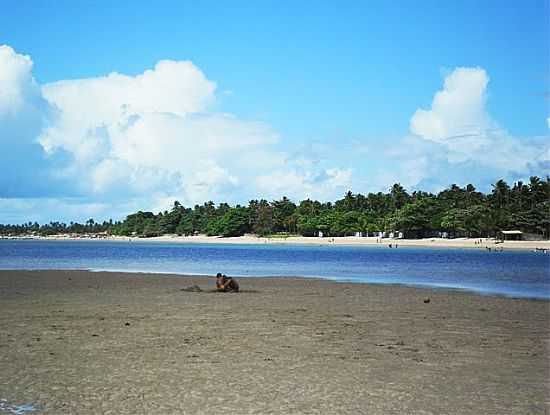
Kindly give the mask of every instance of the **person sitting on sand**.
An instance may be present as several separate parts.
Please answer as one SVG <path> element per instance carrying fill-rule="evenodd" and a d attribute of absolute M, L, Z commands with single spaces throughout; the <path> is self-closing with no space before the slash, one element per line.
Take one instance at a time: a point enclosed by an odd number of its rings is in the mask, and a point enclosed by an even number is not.
<path fill-rule="evenodd" d="M 228 277 L 224 274 L 218 273 L 216 276 L 216 285 L 217 291 L 222 292 L 238 292 L 239 290 L 239 286 L 237 282 L 234 278 L 230 277 Z"/>

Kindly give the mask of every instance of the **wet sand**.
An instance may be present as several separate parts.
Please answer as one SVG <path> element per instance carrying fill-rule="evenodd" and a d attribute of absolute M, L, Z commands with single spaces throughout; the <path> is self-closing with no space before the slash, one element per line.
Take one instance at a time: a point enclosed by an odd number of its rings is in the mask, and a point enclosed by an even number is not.
<path fill-rule="evenodd" d="M 239 279 L 243 293 L 213 293 L 214 278 L 71 271 L 1 271 L 0 280 L 0 401 L 1 414 L 8 405 L 34 404 L 40 414 L 490 414 L 547 414 L 550 410 L 549 350 L 550 302 L 485 296 L 468 293 L 389 286 L 338 283 L 311 279 Z M 203 292 L 181 290 L 197 284 Z"/>

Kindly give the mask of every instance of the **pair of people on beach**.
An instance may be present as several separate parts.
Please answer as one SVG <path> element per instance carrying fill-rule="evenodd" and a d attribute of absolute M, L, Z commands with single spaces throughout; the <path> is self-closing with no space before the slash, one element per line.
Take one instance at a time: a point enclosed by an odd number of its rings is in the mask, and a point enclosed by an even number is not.
<path fill-rule="evenodd" d="M 225 276 L 225 274 L 217 273 L 216 278 L 216 287 L 217 291 L 222 292 L 239 292 L 239 286 L 237 282 L 234 278 Z"/>

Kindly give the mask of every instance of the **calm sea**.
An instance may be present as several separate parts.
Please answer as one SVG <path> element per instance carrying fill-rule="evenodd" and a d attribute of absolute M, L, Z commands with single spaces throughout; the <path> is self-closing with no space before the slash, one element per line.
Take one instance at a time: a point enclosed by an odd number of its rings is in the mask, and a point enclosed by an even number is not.
<path fill-rule="evenodd" d="M 76 269 L 210 275 L 220 272 L 230 275 L 255 277 L 268 276 L 290 276 L 317 277 L 340 281 L 363 283 L 403 284 L 418 286 L 440 287 L 473 290 L 480 293 L 533 298 L 550 299 L 550 255 L 524 251 L 489 252 L 483 249 L 417 248 L 409 247 L 389 248 L 385 246 L 354 247 L 350 246 L 261 245 L 177 244 L 148 242 L 70 241 L 5 240 L 0 240 L 0 269 Z"/>

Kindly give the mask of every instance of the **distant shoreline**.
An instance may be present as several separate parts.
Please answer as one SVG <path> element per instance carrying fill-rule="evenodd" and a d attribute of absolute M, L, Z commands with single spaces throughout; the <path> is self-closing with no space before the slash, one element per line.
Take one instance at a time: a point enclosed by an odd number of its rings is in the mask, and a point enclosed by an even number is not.
<path fill-rule="evenodd" d="M 226 237 L 199 235 L 191 236 L 166 235 L 148 238 L 113 236 L 96 237 L 90 236 L 83 236 L 54 235 L 45 237 L 40 236 L 24 237 L 0 237 L 0 240 L 45 240 L 68 241 L 107 241 L 130 242 L 154 242 L 177 243 L 220 244 L 268 244 L 287 245 L 348 246 L 370 246 L 417 247 L 460 248 L 494 249 L 498 250 L 503 249 L 526 250 L 545 249 L 550 251 L 550 241 L 507 241 L 501 242 L 492 238 L 458 238 L 452 239 L 436 238 L 414 239 L 399 239 L 349 236 L 345 237 L 326 237 L 322 238 L 297 236 L 281 237 L 260 237 L 252 235 L 248 235 L 237 237 Z"/>

